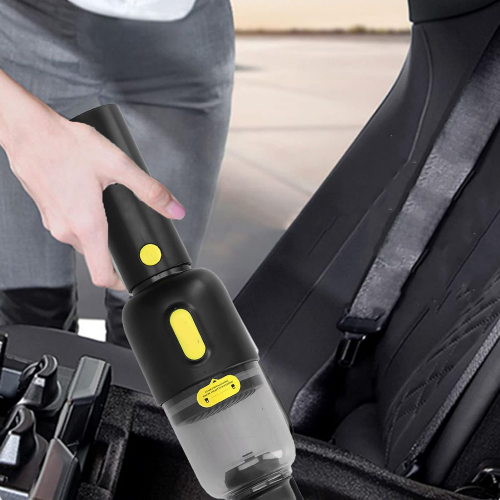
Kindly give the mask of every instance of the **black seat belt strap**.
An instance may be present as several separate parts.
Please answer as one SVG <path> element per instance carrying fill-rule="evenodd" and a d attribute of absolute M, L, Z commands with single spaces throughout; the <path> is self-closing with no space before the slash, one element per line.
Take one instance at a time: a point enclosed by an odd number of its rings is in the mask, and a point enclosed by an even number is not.
<path fill-rule="evenodd" d="M 371 265 L 350 307 L 337 326 L 344 334 L 344 339 L 337 351 L 337 362 L 347 368 L 353 364 L 361 342 L 371 335 L 380 333 L 384 328 L 401 295 L 404 285 L 424 253 L 429 242 L 460 189 L 473 172 L 474 167 L 500 119 L 500 38 L 497 33 L 486 50 L 452 110 L 404 203 L 400 212 L 396 217 L 379 251 Z"/>

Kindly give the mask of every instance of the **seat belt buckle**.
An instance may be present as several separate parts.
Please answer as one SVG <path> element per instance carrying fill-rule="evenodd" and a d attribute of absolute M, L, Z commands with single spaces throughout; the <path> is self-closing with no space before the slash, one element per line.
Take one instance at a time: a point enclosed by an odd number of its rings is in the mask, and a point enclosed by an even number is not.
<path fill-rule="evenodd" d="M 370 336 L 380 333 L 384 326 L 384 315 L 382 314 L 375 318 L 358 318 L 350 316 L 347 311 L 337 324 L 337 328 L 344 333 L 344 337 L 340 343 L 337 350 L 337 363 L 344 368 L 350 368 L 355 364 L 361 344 Z"/>
<path fill-rule="evenodd" d="M 361 334 L 353 334 L 346 332 L 337 349 L 337 362 L 340 366 L 344 368 L 348 368 L 352 367 L 355 363 L 358 353 L 360 347 L 362 343 L 366 338 L 366 336 Z"/>

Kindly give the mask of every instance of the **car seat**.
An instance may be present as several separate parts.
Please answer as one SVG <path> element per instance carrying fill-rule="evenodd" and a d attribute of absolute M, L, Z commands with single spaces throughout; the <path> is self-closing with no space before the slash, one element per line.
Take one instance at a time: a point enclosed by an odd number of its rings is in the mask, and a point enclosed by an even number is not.
<path fill-rule="evenodd" d="M 496 481 L 496 466 L 500 458 L 500 346 L 497 342 L 497 322 L 500 315 L 500 182 L 498 118 L 494 109 L 483 116 L 494 121 L 488 133 L 469 133 L 449 123 L 459 114 L 461 124 L 476 120 L 481 101 L 487 94 L 495 102 L 500 96 L 500 73 L 458 107 L 465 92 L 483 79 L 485 67 L 495 73 L 498 62 L 500 1 L 444 1 L 410 0 L 410 13 L 413 22 L 411 44 L 406 62 L 390 93 L 336 167 L 237 297 L 235 303 L 259 347 L 263 364 L 298 433 L 332 443 L 387 470 L 451 490 L 490 494 L 487 487 L 469 485 Z M 398 293 L 398 299 L 382 324 L 362 333 L 363 340 L 353 367 L 339 366 L 339 351 L 345 348 L 344 323 L 374 263 L 385 259 L 393 228 L 440 141 L 452 149 L 473 149 L 482 135 L 483 143 L 434 230 Z M 408 238 L 414 233 L 409 225 Z"/>

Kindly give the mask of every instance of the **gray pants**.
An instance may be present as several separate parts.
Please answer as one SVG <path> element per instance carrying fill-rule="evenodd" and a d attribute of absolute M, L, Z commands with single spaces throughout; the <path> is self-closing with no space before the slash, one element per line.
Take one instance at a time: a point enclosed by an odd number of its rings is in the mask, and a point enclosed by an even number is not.
<path fill-rule="evenodd" d="M 176 225 L 194 261 L 198 256 L 211 211 L 228 128 L 234 64 L 234 35 L 229 0 L 198 0 L 192 12 L 183 20 L 167 23 L 134 21 L 104 17 L 79 9 L 65 0 L 0 0 L 0 67 L 15 80 L 62 115 L 70 117 L 100 104 L 119 103 L 152 175 L 166 185 L 186 207 L 187 216 Z M 0 150 L 0 289 L 4 294 L 0 301 L 0 323 L 20 321 L 13 308 L 23 308 L 21 291 L 75 289 L 75 262 L 73 249 L 56 241 L 43 227 L 36 207 L 11 172 L 4 152 Z M 42 320 L 51 326 L 68 327 L 67 322 L 24 318 L 20 320 L 38 325 Z M 75 307 L 70 298 L 67 307 Z"/>

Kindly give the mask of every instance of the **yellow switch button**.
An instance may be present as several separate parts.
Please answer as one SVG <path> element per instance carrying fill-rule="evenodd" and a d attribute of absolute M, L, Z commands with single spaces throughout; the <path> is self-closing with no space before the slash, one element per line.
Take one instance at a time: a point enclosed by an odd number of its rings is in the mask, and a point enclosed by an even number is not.
<path fill-rule="evenodd" d="M 159 263 L 162 257 L 161 249 L 157 245 L 151 244 L 146 244 L 141 248 L 140 253 L 140 258 L 143 263 L 148 266 L 153 266 Z"/>
<path fill-rule="evenodd" d="M 192 316 L 186 309 L 177 309 L 170 315 L 170 323 L 182 349 L 187 358 L 191 360 L 198 360 L 202 358 L 206 351 L 206 347 Z"/>

